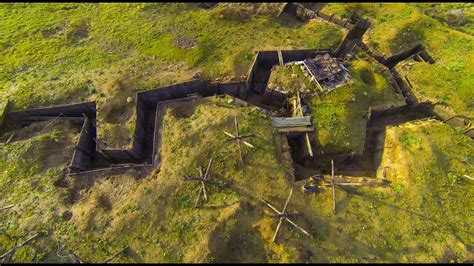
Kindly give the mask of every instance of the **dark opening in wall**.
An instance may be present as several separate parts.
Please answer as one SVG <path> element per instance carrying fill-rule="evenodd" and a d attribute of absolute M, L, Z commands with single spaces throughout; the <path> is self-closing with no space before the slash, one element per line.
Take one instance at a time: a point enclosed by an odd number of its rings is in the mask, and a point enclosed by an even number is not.
<path fill-rule="evenodd" d="M 288 143 L 290 147 L 295 171 L 295 181 L 301 180 L 317 174 L 331 175 L 331 160 L 334 161 L 336 175 L 340 175 L 358 177 L 375 177 L 375 173 L 380 165 L 382 156 L 384 149 L 386 127 L 390 125 L 395 125 L 417 120 L 424 119 L 432 117 L 431 110 L 432 106 L 428 104 L 419 104 L 415 106 L 404 105 L 399 107 L 389 108 L 383 110 L 370 112 L 369 119 L 367 123 L 366 133 L 363 154 L 332 154 L 319 152 L 313 147 L 314 157 L 308 156 L 304 134 L 288 134 Z"/>

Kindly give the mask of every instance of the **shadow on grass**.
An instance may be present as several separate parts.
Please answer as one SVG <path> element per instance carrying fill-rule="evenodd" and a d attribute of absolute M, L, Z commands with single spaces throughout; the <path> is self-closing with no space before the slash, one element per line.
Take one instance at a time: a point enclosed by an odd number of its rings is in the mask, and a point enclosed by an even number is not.
<path fill-rule="evenodd" d="M 466 243 L 466 241 L 462 240 L 458 233 L 455 231 L 462 231 L 467 234 L 471 234 L 473 233 L 461 229 L 457 229 L 453 227 L 450 223 L 443 221 L 438 220 L 423 214 L 412 211 L 408 209 L 385 202 L 382 200 L 353 188 L 340 188 L 353 196 L 358 196 L 370 201 L 390 207 L 390 208 L 405 212 L 418 217 L 422 219 L 430 221 L 437 224 L 446 229 L 448 233 L 453 235 L 456 239 L 464 245 L 466 245 L 470 248 L 472 248 L 472 245 Z"/>

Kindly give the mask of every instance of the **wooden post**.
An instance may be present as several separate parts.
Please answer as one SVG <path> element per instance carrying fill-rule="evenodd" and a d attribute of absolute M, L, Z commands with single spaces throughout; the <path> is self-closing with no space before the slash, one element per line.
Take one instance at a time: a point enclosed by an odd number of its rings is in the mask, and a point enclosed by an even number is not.
<path fill-rule="evenodd" d="M 197 199 L 195 203 L 194 208 L 198 208 L 197 207 L 199 203 L 199 201 L 201 197 L 202 192 L 202 188 L 199 189 L 199 190 Z"/>
<path fill-rule="evenodd" d="M 278 57 L 280 66 L 283 66 L 284 64 L 282 56 L 281 49 L 279 46 L 277 52 L 278 53 Z"/>
<path fill-rule="evenodd" d="M 295 116 L 304 116 L 301 102 L 301 99 L 299 91 L 297 91 L 297 95 L 296 95 L 294 111 Z M 310 141 L 309 135 L 306 131 L 305 134 L 305 140 L 309 155 L 312 157 L 313 157 L 313 153 Z"/>
<path fill-rule="evenodd" d="M 16 133 L 12 133 L 5 143 L 6 146 L 13 138 L 15 134 Z"/>
<path fill-rule="evenodd" d="M 334 169 L 334 162 L 335 161 L 331 160 L 332 170 L 332 183 L 333 199 L 333 205 L 334 215 L 336 212 L 336 195 L 335 186 Z"/>
<path fill-rule="evenodd" d="M 207 195 L 204 182 L 203 180 L 199 181 L 201 182 L 201 188 L 204 195 L 204 199 L 207 200 Z M 204 180 L 203 175 L 202 168 L 200 167 L 199 166 L 199 171 L 201 178 L 203 178 Z"/>
<path fill-rule="evenodd" d="M 241 140 L 240 138 L 237 138 L 239 151 L 240 159 L 243 166 L 243 162 L 242 145 Z M 239 129 L 237 119 L 238 118 L 234 117 L 234 121 L 236 132 L 236 136 L 238 137 L 239 135 Z"/>
<path fill-rule="evenodd" d="M 321 91 L 322 92 L 324 92 L 324 90 L 315 77 L 313 76 L 316 83 L 318 87 Z M 318 97 L 319 99 L 319 94 Z"/>
<path fill-rule="evenodd" d="M 309 136 L 307 132 L 305 132 L 305 137 L 306 143 L 308 150 L 309 153 L 311 157 L 313 157 L 313 153 L 310 141 Z"/>
<path fill-rule="evenodd" d="M 206 201 L 207 199 L 207 194 L 205 184 L 215 185 L 219 187 L 227 187 L 227 183 L 221 183 L 210 180 L 207 179 L 209 174 L 210 169 L 213 161 L 214 153 L 213 154 L 209 162 L 205 173 L 203 174 L 202 168 L 200 165 L 198 169 L 199 171 L 199 176 L 185 176 L 184 178 L 189 181 L 192 180 L 199 181 L 200 185 L 197 198 L 195 203 L 194 208 L 198 208 L 197 207 L 201 198 L 201 195 L 204 194 L 204 197 Z"/>
<path fill-rule="evenodd" d="M 235 130 L 236 130 L 235 136 L 232 134 L 225 131 L 223 132 L 231 138 L 226 141 L 230 141 L 235 140 L 238 142 L 239 154 L 241 163 L 243 166 L 244 160 L 243 149 L 242 144 L 244 144 L 249 147 L 251 148 L 255 148 L 253 145 L 246 141 L 242 139 L 244 138 L 253 137 L 256 135 L 252 134 L 248 134 L 240 135 L 239 130 L 238 122 L 237 121 L 237 117 L 234 117 Z"/>

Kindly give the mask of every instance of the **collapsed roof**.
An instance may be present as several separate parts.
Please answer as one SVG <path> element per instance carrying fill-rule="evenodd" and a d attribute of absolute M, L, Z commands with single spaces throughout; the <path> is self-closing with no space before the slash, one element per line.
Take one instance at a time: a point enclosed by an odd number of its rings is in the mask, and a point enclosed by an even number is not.
<path fill-rule="evenodd" d="M 328 53 L 322 54 L 324 55 L 319 54 L 313 59 L 306 59 L 297 63 L 302 69 L 306 76 L 308 76 L 311 81 L 316 83 L 320 89 L 324 92 L 328 92 L 333 90 L 338 87 L 344 85 L 351 77 L 347 70 L 344 66 L 341 60 L 330 56 Z"/>

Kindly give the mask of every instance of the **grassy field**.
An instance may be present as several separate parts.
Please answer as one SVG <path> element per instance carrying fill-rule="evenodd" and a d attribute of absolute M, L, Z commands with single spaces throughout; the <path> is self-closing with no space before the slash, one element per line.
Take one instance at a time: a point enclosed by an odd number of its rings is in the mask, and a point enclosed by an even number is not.
<path fill-rule="evenodd" d="M 332 189 L 324 187 L 318 194 L 308 195 L 301 192 L 301 182 L 291 182 L 287 177 L 292 165 L 281 159 L 281 139 L 271 126 L 271 121 L 258 108 L 238 107 L 228 99 L 211 97 L 202 101 L 168 109 L 163 120 L 161 167 L 112 175 L 108 173 L 78 177 L 65 175 L 80 133 L 80 126 L 60 120 L 44 128 L 48 122 L 36 123 L 16 131 L 13 140 L 0 148 L 0 207 L 15 204 L 13 208 L 0 212 L 0 255 L 39 231 L 46 235 L 19 249 L 12 258 L 12 262 L 72 262 L 67 250 L 73 250 L 84 262 L 101 262 L 127 245 L 131 251 L 116 258 L 116 262 L 474 262 L 473 214 L 473 154 L 472 139 L 438 121 L 413 122 L 387 128 L 379 176 L 385 167 L 389 186 L 337 189 L 337 214 L 332 213 Z M 134 123 L 135 92 L 189 79 L 199 72 L 202 77 L 212 79 L 245 74 L 253 59 L 253 51 L 263 49 L 336 47 L 344 33 L 330 24 L 314 21 L 308 23 L 282 22 L 268 15 L 241 17 L 224 7 L 207 10 L 198 9 L 195 4 L 108 4 L 16 3 L 0 5 L 2 35 L 0 45 L 0 97 L 10 97 L 16 109 L 52 104 L 96 100 L 99 107 L 99 130 L 111 144 L 119 145 L 127 142 Z M 386 71 L 369 58 L 357 54 L 348 65 L 352 78 L 351 83 L 310 102 L 313 123 L 317 128 L 318 148 L 340 152 L 358 152 L 363 146 L 368 107 L 401 103 L 388 81 Z M 305 214 L 294 220 L 312 235 L 311 239 L 284 223 L 276 243 L 270 243 L 278 221 L 269 217 L 270 210 L 259 202 L 262 197 L 281 209 L 291 188 L 295 190 L 287 210 Z M 214 151 L 214 162 L 209 179 L 231 182 L 231 187 L 221 190 L 208 186 L 209 200 L 201 208 L 193 209 L 199 187 L 197 183 L 184 181 L 184 175 L 198 175 L 198 165 L 205 167 Z M 256 149 L 244 148 L 247 155 L 245 167 L 240 166 L 236 142 L 226 142 L 225 130 L 232 133 L 234 116 L 239 119 L 242 133 L 254 133 L 256 137 L 248 139 Z M 471 35 L 468 24 L 451 28 L 441 25 L 433 10 L 418 11 L 416 6 L 399 4 L 455 34 Z M 373 5 L 372 15 L 381 21 L 380 10 L 386 10 L 386 4 Z M 345 10 L 341 4 L 329 4 L 325 8 Z M 466 53 L 453 59 L 464 62 L 470 58 Z M 435 85 L 439 78 L 435 72 L 431 78 Z M 460 49 L 468 49 L 470 41 L 461 45 Z M 233 19 L 220 17 L 231 12 Z M 469 73 L 465 67 L 459 73 Z"/>
<path fill-rule="evenodd" d="M 335 3 L 324 6 L 323 12 L 336 14 L 347 17 L 354 11 L 372 21 L 373 25 L 366 34 L 364 41 L 376 52 L 387 57 L 413 47 L 417 42 L 425 45 L 429 54 L 433 57 L 436 63 L 432 65 L 422 62 L 418 63 L 413 61 L 414 65 L 411 69 L 403 69 L 402 74 L 407 76 L 413 85 L 416 95 L 422 100 L 428 100 L 434 103 L 440 103 L 447 106 L 456 113 L 472 118 L 474 97 L 472 86 L 474 82 L 473 69 L 474 56 L 471 52 L 474 48 L 473 28 L 474 18 L 474 8 L 471 3 L 423 3 L 418 4 L 402 3 L 356 3 L 350 4 Z M 463 18 L 464 22 L 451 18 L 449 13 L 460 9 L 464 14 L 457 16 Z"/>
<path fill-rule="evenodd" d="M 290 166 L 278 162 L 270 120 L 257 110 L 248 108 L 237 108 L 223 100 L 208 100 L 203 104 L 176 111 L 169 109 L 165 115 L 162 152 L 162 169 L 136 181 L 133 173 L 116 176 L 99 176 L 90 181 L 94 186 L 88 186 L 85 178 L 67 178 L 64 182 L 69 184 L 65 187 L 57 186 L 61 171 L 67 164 L 70 154 L 57 152 L 54 158 L 62 158 L 55 162 L 47 155 L 52 147 L 66 148 L 77 135 L 77 131 L 60 128 L 8 144 L 2 151 L 0 189 L 4 195 L 1 204 L 16 203 L 12 211 L 0 213 L 2 230 L 0 246 L 0 254 L 15 244 L 6 234 L 17 237 L 27 231 L 46 231 L 49 237 L 38 240 L 37 245 L 41 250 L 35 260 L 44 261 L 61 261 L 55 254 L 59 243 L 72 249 L 85 261 L 100 262 L 127 244 L 135 251 L 139 261 L 209 261 L 225 252 L 213 239 L 219 237 L 220 227 L 229 227 L 225 222 L 245 215 L 246 208 L 255 208 L 257 197 L 265 196 L 271 200 L 274 192 L 284 188 L 289 183 L 285 177 L 285 170 Z M 202 209 L 193 209 L 198 183 L 184 181 L 183 175 L 197 175 L 197 165 L 205 167 L 213 151 L 215 155 L 210 179 L 231 182 L 233 188 L 220 191 L 208 186 L 210 199 Z M 233 142 L 223 146 L 227 137 L 222 130 L 232 131 L 234 114 L 240 120 L 242 133 L 251 132 L 257 135 L 251 141 L 257 148 L 247 153 L 248 162 L 244 171 L 240 170 L 237 148 Z M 251 235 L 257 232 L 251 227 L 250 221 L 238 221 L 239 227 L 231 230 Z M 14 256 L 14 261 L 32 261 L 31 248 L 23 248 Z M 258 258 L 243 252 L 243 259 L 249 261 Z M 248 238 L 246 247 L 250 248 L 255 238 Z M 45 162 L 51 162 L 50 167 L 40 167 Z M 34 152 L 35 156 L 25 156 Z"/>
<path fill-rule="evenodd" d="M 324 226 L 319 226 L 320 234 L 323 239 L 319 245 L 321 251 L 317 253 L 327 255 L 329 261 L 348 262 L 466 262 L 474 260 L 472 226 L 472 205 L 473 181 L 462 176 L 473 172 L 472 156 L 473 152 L 472 140 L 460 134 L 448 126 L 437 121 L 429 121 L 421 123 L 411 123 L 388 128 L 385 143 L 385 149 L 380 169 L 387 167 L 387 179 L 391 182 L 389 188 L 337 189 L 337 216 L 331 216 L 332 193 L 330 189 L 313 199 L 310 204 Z"/>
<path fill-rule="evenodd" d="M 472 141 L 440 122 L 427 122 L 389 128 L 386 137 L 386 147 L 381 167 L 388 167 L 387 177 L 391 184 L 388 188 L 371 187 L 348 190 L 337 189 L 337 215 L 332 215 L 332 191 L 328 188 L 315 195 L 304 195 L 299 189 L 300 183 L 292 183 L 285 177 L 289 164 L 279 161 L 278 140 L 269 122 L 257 109 L 232 106 L 227 99 L 209 99 L 200 104 L 188 105 L 178 109 L 169 109 L 165 114 L 162 153 L 162 168 L 138 178 L 133 172 L 120 175 L 83 178 L 62 178 L 61 173 L 69 158 L 69 152 L 57 152 L 53 155 L 47 155 L 52 148 L 63 149 L 71 146 L 79 131 L 65 124 L 60 124 L 34 137 L 12 142 L 2 150 L 0 190 L 4 196 L 0 205 L 17 204 L 11 210 L 1 213 L 0 254 L 12 247 L 15 239 L 24 239 L 37 231 L 43 231 L 48 235 L 37 240 L 31 246 L 20 249 L 12 259 L 17 262 L 38 261 L 61 262 L 71 261 L 65 252 L 70 248 L 85 261 L 101 262 L 128 244 L 132 251 L 115 259 L 116 262 L 383 262 L 452 262 L 473 261 L 472 243 L 472 182 L 462 176 L 472 172 Z M 271 240 L 277 221 L 266 216 L 267 210 L 258 200 L 265 198 L 278 207 L 282 207 L 291 187 L 295 190 L 288 210 L 304 212 L 304 217 L 296 221 L 313 235 L 313 240 L 284 224 L 276 245 Z M 231 182 L 231 188 L 220 190 L 208 186 L 209 200 L 199 209 L 193 209 L 198 183 L 184 181 L 183 176 L 197 174 L 197 165 L 205 166 L 213 151 L 215 154 L 210 179 Z M 247 151 L 247 163 L 244 169 L 240 168 L 235 143 L 223 144 L 226 138 L 223 130 L 232 131 L 234 115 L 238 117 L 243 133 L 253 132 L 257 137 L 250 139 L 257 149 Z"/>
<path fill-rule="evenodd" d="M 0 5 L 0 15 L 3 19 L 0 23 L 3 33 L 0 44 L 0 97 L 10 97 L 16 109 L 60 103 L 67 103 L 90 100 L 98 102 L 100 137 L 108 136 L 111 147 L 119 147 L 130 142 L 131 137 L 128 130 L 122 126 L 133 117 L 133 104 L 128 104 L 126 100 L 129 96 L 134 100 L 135 92 L 191 79 L 197 74 L 206 79 L 229 77 L 239 78 L 247 73 L 257 50 L 273 49 L 277 46 L 284 48 L 335 48 L 342 39 L 343 33 L 339 28 L 328 23 L 314 21 L 304 24 L 293 21 L 284 22 L 269 15 L 257 16 L 244 20 L 220 18 L 221 13 L 229 14 L 223 6 L 209 10 L 198 9 L 194 3 L 131 3 L 125 4 L 103 3 L 92 4 L 66 3 L 6 3 Z"/>

